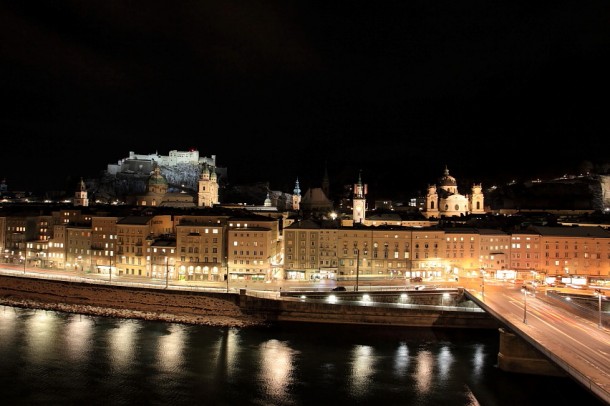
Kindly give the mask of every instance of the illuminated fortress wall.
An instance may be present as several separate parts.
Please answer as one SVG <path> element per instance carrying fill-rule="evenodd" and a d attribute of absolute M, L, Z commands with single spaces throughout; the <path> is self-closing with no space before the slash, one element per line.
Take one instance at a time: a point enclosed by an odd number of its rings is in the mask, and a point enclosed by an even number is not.
<path fill-rule="evenodd" d="M 131 150 L 129 153 L 129 157 L 119 160 L 117 164 L 108 164 L 107 171 L 109 174 L 114 175 L 125 170 L 125 168 L 129 168 L 128 164 L 132 161 L 154 162 L 163 167 L 173 167 L 182 164 L 207 164 L 214 167 L 216 166 L 216 158 L 215 154 L 210 157 L 200 157 L 198 150 L 183 151 L 174 150 L 170 151 L 168 156 L 157 154 L 159 153 L 147 154 L 137 154 Z"/>

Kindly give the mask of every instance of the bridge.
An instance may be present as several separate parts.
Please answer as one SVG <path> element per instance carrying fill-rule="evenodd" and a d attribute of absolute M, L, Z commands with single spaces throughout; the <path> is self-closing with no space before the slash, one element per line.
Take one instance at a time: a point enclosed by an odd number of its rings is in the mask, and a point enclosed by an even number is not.
<path fill-rule="evenodd" d="M 513 289 L 487 284 L 466 289 L 467 297 L 509 329 L 505 334 L 517 336 L 530 345 L 546 358 L 605 402 L 610 404 L 610 332 L 602 321 L 601 306 L 598 322 L 569 311 L 549 298 L 552 292 L 529 290 Z M 499 358 L 500 367 L 504 361 L 500 353 Z"/>

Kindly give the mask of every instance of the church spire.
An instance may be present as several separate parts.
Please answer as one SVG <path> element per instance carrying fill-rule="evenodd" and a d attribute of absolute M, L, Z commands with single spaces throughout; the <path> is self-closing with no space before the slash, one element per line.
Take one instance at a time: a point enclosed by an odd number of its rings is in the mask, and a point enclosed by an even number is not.
<path fill-rule="evenodd" d="M 299 183 L 298 177 L 297 177 L 292 197 L 292 209 L 297 211 L 300 209 L 301 195 L 301 191 Z"/>
<path fill-rule="evenodd" d="M 295 185 L 293 192 L 294 195 L 296 195 L 300 196 L 301 192 L 301 191 L 299 183 L 298 177 L 297 177 Z"/>
<path fill-rule="evenodd" d="M 359 171 L 359 172 L 357 184 L 354 187 L 354 198 L 361 199 L 363 199 L 366 193 L 364 189 L 365 189 L 362 183 L 362 179 L 361 174 L 362 170 Z"/>
<path fill-rule="evenodd" d="M 328 167 L 326 163 L 325 164 L 325 168 L 324 175 L 322 183 L 322 190 L 327 198 L 331 197 L 330 196 L 330 183 L 328 173 Z"/>

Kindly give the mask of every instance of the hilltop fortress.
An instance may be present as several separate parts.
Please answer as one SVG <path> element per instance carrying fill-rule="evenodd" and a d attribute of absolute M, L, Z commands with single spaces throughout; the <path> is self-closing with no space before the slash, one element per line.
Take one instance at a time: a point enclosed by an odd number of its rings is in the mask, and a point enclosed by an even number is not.
<path fill-rule="evenodd" d="M 107 173 L 111 175 L 116 175 L 119 173 L 139 173 L 150 174 L 153 169 L 153 162 L 162 167 L 173 167 L 185 164 L 201 165 L 206 164 L 212 167 L 216 167 L 216 156 L 206 157 L 200 157 L 199 151 L 195 149 L 187 151 L 181 151 L 175 150 L 169 151 L 169 156 L 159 155 L 157 151 L 153 154 L 137 154 L 132 151 L 129 152 L 129 157 L 119 160 L 117 164 L 108 164 L 107 169 Z"/>

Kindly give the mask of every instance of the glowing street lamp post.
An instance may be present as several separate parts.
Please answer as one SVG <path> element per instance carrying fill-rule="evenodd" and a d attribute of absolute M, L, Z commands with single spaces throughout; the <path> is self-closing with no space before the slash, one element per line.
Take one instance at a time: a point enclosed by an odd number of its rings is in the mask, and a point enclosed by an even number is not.
<path fill-rule="evenodd" d="M 598 296 L 598 311 L 599 315 L 598 324 L 598 328 L 602 329 L 602 293 L 601 289 L 596 289 L 595 293 L 596 292 Z"/>
<path fill-rule="evenodd" d="M 166 255 L 165 260 L 165 268 L 166 278 L 165 289 L 169 288 L 168 287 L 169 281 L 169 270 L 168 259 L 169 259 Z"/>
<path fill-rule="evenodd" d="M 485 300 L 485 271 L 483 270 L 481 270 L 482 277 L 481 289 L 481 293 L 483 301 Z"/>
<path fill-rule="evenodd" d="M 523 323 L 527 324 L 527 312 L 526 314 L 527 308 L 527 289 L 525 288 L 523 288 L 524 298 L 524 310 L 523 319 Z"/>
<path fill-rule="evenodd" d="M 356 264 L 356 282 L 355 289 L 356 293 L 358 291 L 359 279 L 359 250 L 360 249 L 356 248 L 357 259 Z"/>
<path fill-rule="evenodd" d="M 229 293 L 229 266 L 227 257 L 225 257 L 226 275 L 226 292 Z"/>

